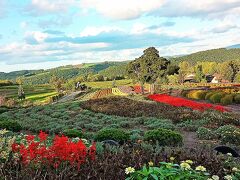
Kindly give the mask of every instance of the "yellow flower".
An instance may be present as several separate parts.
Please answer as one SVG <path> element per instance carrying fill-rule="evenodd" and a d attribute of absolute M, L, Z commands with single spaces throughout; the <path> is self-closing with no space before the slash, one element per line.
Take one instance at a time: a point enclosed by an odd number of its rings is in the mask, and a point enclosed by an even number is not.
<path fill-rule="evenodd" d="M 147 163 L 150 165 L 148 166 L 153 166 L 155 164 L 151 161 Z"/>
<path fill-rule="evenodd" d="M 175 160 L 175 157 L 170 157 L 170 160 L 173 161 Z"/>
<path fill-rule="evenodd" d="M 129 167 L 125 169 L 125 173 L 128 174 L 134 173 L 135 171 L 136 170 L 132 167 Z"/>
<path fill-rule="evenodd" d="M 191 160 L 186 160 L 185 162 L 191 165 L 193 164 L 193 161 Z"/>
<path fill-rule="evenodd" d="M 195 170 L 205 172 L 206 170 L 207 169 L 203 166 L 198 166 L 198 168 L 197 166 Z"/>
<path fill-rule="evenodd" d="M 232 176 L 231 175 L 227 175 L 223 177 L 225 178 L 224 179 L 228 180 L 232 180 Z"/>
<path fill-rule="evenodd" d="M 183 161 L 180 165 L 181 168 L 185 170 L 187 170 L 191 169 L 191 167 L 188 163 L 184 162 Z"/>

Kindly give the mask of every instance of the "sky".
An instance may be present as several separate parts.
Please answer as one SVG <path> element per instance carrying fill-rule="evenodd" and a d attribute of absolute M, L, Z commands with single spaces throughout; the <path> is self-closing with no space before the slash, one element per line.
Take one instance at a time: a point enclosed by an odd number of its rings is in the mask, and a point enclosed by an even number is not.
<path fill-rule="evenodd" d="M 159 51 L 161 56 L 169 56 L 187 54 L 203 50 L 225 47 L 240 43 L 240 0 L 126 0 L 0 0 L 0 72 L 7 72 L 26 69 L 48 69 L 54 67 L 71 64 L 77 64 L 94 62 L 111 61 L 131 60 L 141 55 L 143 50 L 151 46 L 156 47 Z"/>

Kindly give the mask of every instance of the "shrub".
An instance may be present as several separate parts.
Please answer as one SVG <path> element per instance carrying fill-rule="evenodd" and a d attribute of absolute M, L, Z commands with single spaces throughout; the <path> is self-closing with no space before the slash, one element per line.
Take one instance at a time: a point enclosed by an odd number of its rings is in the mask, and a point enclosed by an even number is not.
<path fill-rule="evenodd" d="M 209 140 L 214 139 L 214 135 L 213 131 L 207 128 L 203 127 L 199 127 L 197 131 L 197 135 L 199 139 Z"/>
<path fill-rule="evenodd" d="M 233 102 L 233 95 L 230 94 L 225 96 L 221 99 L 220 103 L 221 101 L 221 104 L 226 105 L 232 104 Z"/>
<path fill-rule="evenodd" d="M 234 102 L 238 104 L 240 104 L 240 94 L 236 94 L 234 97 Z"/>
<path fill-rule="evenodd" d="M 166 146 L 171 146 L 182 145 L 183 138 L 182 135 L 174 131 L 160 128 L 158 129 L 147 131 L 144 135 L 144 139 L 148 141 L 153 141 L 154 143 L 158 142 L 160 146 L 161 145 Z"/>
<path fill-rule="evenodd" d="M 3 120 L 1 121 L 0 122 L 0 129 L 6 129 L 11 131 L 16 132 L 20 131 L 22 129 L 20 124 L 18 122 L 10 120 Z"/>
<path fill-rule="evenodd" d="M 240 129 L 234 126 L 230 125 L 226 125 L 224 126 L 223 126 L 219 128 L 215 131 L 222 143 L 228 143 L 238 145 L 240 145 Z"/>
<path fill-rule="evenodd" d="M 207 92 L 205 98 L 205 100 L 210 100 L 210 97 L 215 93 L 213 92 L 209 91 L 211 92 Z"/>
<path fill-rule="evenodd" d="M 192 91 L 188 94 L 188 98 L 196 99 L 201 100 L 205 99 L 205 97 L 207 93 L 207 91 L 201 90 L 194 91 L 196 90 Z"/>
<path fill-rule="evenodd" d="M 74 138 L 77 137 L 82 138 L 83 134 L 80 130 L 74 129 L 67 129 L 63 131 L 63 134 L 68 137 L 70 138 Z"/>
<path fill-rule="evenodd" d="M 217 93 L 213 94 L 210 98 L 210 101 L 213 103 L 220 103 L 221 99 L 224 97 L 224 93 Z"/>
<path fill-rule="evenodd" d="M 124 142 L 128 140 L 129 140 L 130 136 L 129 133 L 126 132 L 120 129 L 110 128 L 106 129 L 103 129 L 97 132 L 95 136 L 95 140 L 98 141 L 110 140 L 114 140 L 120 142 Z"/>
<path fill-rule="evenodd" d="M 187 96 L 189 92 L 190 91 L 183 90 L 181 93 L 181 94 L 183 97 L 187 97 Z"/>

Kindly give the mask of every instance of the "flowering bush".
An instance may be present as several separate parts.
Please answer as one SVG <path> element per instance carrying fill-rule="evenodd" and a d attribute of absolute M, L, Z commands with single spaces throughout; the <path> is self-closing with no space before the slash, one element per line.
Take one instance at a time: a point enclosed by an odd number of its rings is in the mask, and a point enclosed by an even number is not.
<path fill-rule="evenodd" d="M 6 136 L 6 134 L 10 131 L 5 130 L 7 129 L 3 129 L 1 130 L 0 131 L 0 162 L 4 162 L 8 160 L 11 153 L 11 147 L 14 142 L 16 137 L 14 136 Z"/>
<path fill-rule="evenodd" d="M 76 142 L 73 141 L 67 137 L 63 136 L 55 136 L 52 141 L 48 138 L 48 134 L 41 131 L 38 136 L 28 135 L 18 143 L 17 142 L 12 144 L 12 152 L 19 154 L 20 159 L 24 165 L 28 165 L 33 163 L 35 165 L 37 164 L 50 165 L 57 168 L 63 163 L 69 163 L 73 166 L 77 166 L 79 168 L 81 164 L 85 162 L 88 157 L 92 160 L 96 159 L 95 158 L 95 154 L 96 150 L 95 143 L 88 149 L 84 143 L 80 140 Z"/>
<path fill-rule="evenodd" d="M 145 164 L 141 170 L 135 171 L 136 170 L 130 167 L 126 168 L 125 171 L 126 174 L 130 174 L 130 177 L 126 178 L 126 180 L 150 179 L 156 179 L 154 180 L 161 179 L 171 180 L 173 179 L 186 180 L 195 179 L 202 180 L 206 180 L 209 175 L 206 171 L 206 168 L 202 166 L 197 166 L 194 171 L 194 169 L 192 169 L 191 164 L 194 163 L 190 160 L 188 160 L 183 162 L 179 165 L 180 164 L 175 164 L 172 162 L 160 162 L 160 167 L 156 166 L 155 167 L 151 161 L 147 167 Z"/>
<path fill-rule="evenodd" d="M 213 105 L 208 103 L 203 103 L 197 102 L 190 100 L 189 100 L 182 98 L 170 96 L 166 94 L 155 94 L 153 95 L 149 95 L 148 98 L 153 100 L 159 102 L 167 104 L 174 106 L 180 107 L 182 106 L 191 108 L 191 109 L 203 111 L 209 109 L 214 109 L 223 112 L 227 111 L 227 109 L 222 106 Z"/>

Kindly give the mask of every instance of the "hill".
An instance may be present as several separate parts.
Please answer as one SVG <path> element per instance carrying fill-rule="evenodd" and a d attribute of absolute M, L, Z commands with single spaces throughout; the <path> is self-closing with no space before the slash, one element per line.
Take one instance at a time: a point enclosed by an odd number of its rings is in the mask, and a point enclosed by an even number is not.
<path fill-rule="evenodd" d="M 30 70 L 16 71 L 8 73 L 0 72 L 0 79 L 3 80 L 14 80 L 18 77 L 22 77 L 23 80 L 25 84 L 43 84 L 48 83 L 50 79 L 52 76 L 56 76 L 60 78 L 67 79 L 73 78 L 77 76 L 91 73 L 92 74 L 96 74 L 100 72 L 101 72 L 107 76 L 109 75 L 119 74 L 117 71 L 115 74 L 114 70 L 117 70 L 122 69 L 122 65 L 127 63 L 125 62 L 109 62 L 105 61 L 107 62 L 97 63 L 85 63 L 77 65 L 72 65 L 62 66 L 55 68 L 44 70 Z M 111 67 L 115 67 L 112 70 Z M 120 66 L 120 68 L 117 67 Z M 109 70 L 107 69 L 110 68 Z"/>
<path fill-rule="evenodd" d="M 197 52 L 192 54 L 179 57 L 173 58 L 169 58 L 173 61 L 175 61 L 178 63 L 183 61 L 187 61 L 191 63 L 192 64 L 196 64 L 197 62 L 210 61 L 219 62 L 223 62 L 229 60 L 239 60 L 240 62 L 240 49 L 231 49 L 221 48 L 219 49 L 215 49 L 203 51 Z"/>

